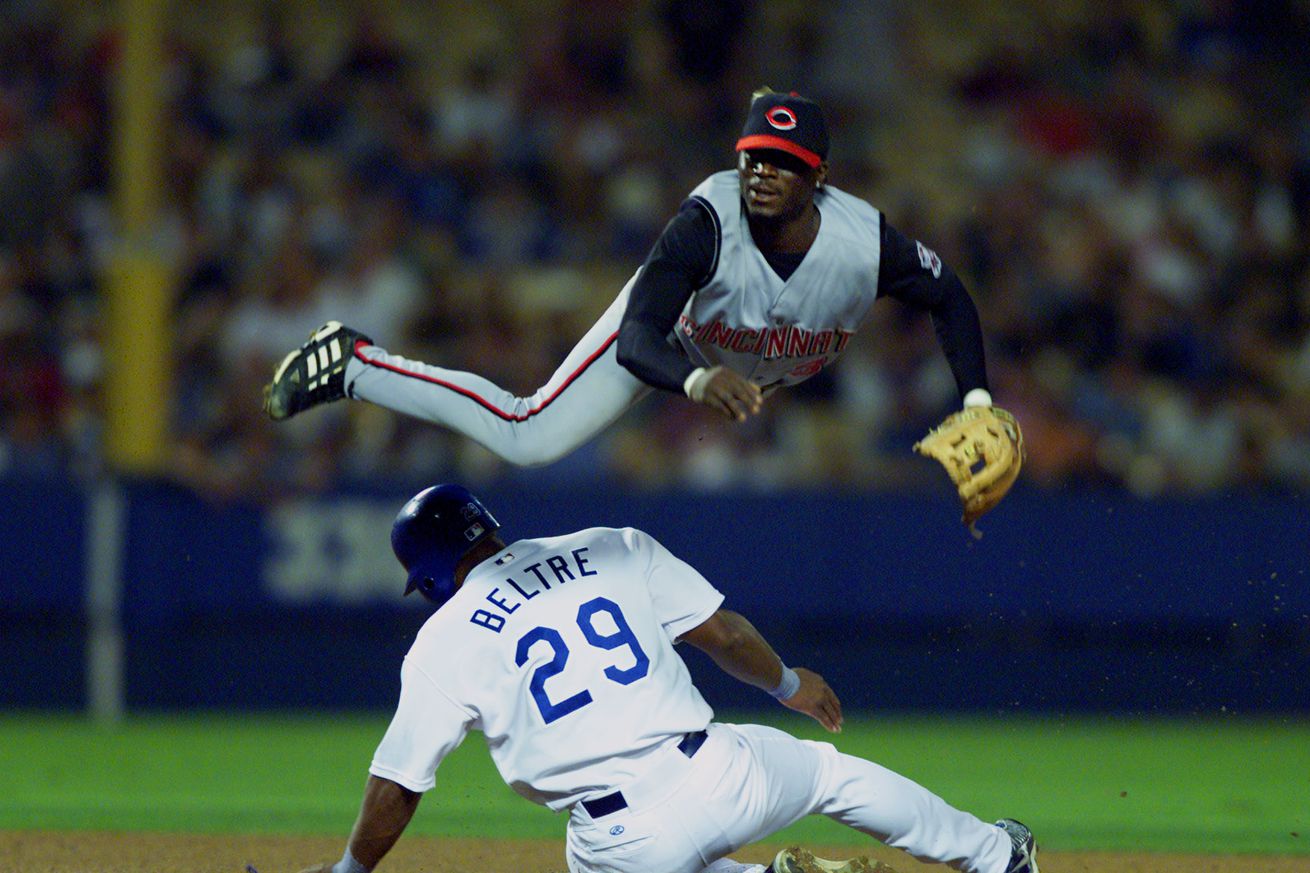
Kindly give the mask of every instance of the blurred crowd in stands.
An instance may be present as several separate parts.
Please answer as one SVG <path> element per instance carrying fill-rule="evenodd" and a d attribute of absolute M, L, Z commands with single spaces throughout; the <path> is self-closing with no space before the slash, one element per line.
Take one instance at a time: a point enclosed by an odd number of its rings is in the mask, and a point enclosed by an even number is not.
<path fill-rule="evenodd" d="M 726 167 L 753 87 L 795 88 L 822 101 L 833 133 L 832 184 L 871 200 L 894 226 L 937 250 L 972 290 L 986 330 L 993 395 L 1025 425 L 1028 487 L 1123 486 L 1142 496 L 1252 488 L 1310 491 L 1310 13 L 1304 3 L 1203 0 L 1016 3 L 806 3 L 781 0 L 549 0 L 447 9 L 444 3 L 340 4 L 215 2 L 176 12 L 167 39 L 165 213 L 152 243 L 175 279 L 170 476 L 219 500 L 363 483 L 493 479 L 511 472 L 485 451 L 440 429 L 362 404 L 340 403 L 275 426 L 260 411 L 260 389 L 279 358 L 329 317 L 345 321 L 396 353 L 478 372 L 524 395 L 535 390 L 619 290 L 689 190 L 707 174 Z M 96 3 L 0 2 L 0 472 L 101 473 L 104 275 L 118 239 L 112 199 L 112 74 L 122 35 Z M 904 487 L 941 480 L 908 446 L 959 401 L 928 321 L 885 300 L 839 363 L 798 388 L 773 394 L 758 420 L 730 425 L 680 397 L 656 393 L 576 455 L 522 476 L 569 482 L 601 477 L 642 487 Z"/>

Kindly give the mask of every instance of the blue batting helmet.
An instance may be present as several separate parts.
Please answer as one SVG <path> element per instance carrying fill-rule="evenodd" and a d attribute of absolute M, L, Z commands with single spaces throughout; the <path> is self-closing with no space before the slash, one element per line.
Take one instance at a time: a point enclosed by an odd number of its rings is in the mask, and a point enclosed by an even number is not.
<path fill-rule="evenodd" d="M 393 524 L 391 539 L 393 551 L 409 575 L 404 595 L 416 590 L 440 607 L 455 593 L 454 571 L 459 560 L 473 547 L 489 537 L 499 528 L 499 524 L 477 497 L 464 487 L 456 484 L 442 484 L 428 488 L 411 498 L 399 512 Z"/>

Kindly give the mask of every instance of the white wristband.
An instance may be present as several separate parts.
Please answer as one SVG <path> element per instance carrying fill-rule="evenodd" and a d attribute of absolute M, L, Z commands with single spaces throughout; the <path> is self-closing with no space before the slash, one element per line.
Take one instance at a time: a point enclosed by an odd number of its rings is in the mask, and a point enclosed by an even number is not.
<path fill-rule="evenodd" d="M 686 396 L 696 402 L 702 402 L 704 395 L 703 377 L 709 372 L 706 367 L 698 367 L 685 379 L 683 387 Z"/>
<path fill-rule="evenodd" d="M 769 692 L 774 698 L 783 701 L 795 695 L 800 687 L 800 678 L 796 672 L 782 663 L 782 674 L 779 684 Z"/>
<path fill-rule="evenodd" d="M 368 869 L 355 858 L 350 851 L 348 845 L 342 859 L 335 864 L 332 869 L 332 873 L 368 873 Z"/>
<path fill-rule="evenodd" d="M 965 394 L 963 401 L 963 408 L 968 408 L 982 406 L 992 406 L 993 402 L 990 394 L 986 389 L 980 388 L 974 388 Z"/>

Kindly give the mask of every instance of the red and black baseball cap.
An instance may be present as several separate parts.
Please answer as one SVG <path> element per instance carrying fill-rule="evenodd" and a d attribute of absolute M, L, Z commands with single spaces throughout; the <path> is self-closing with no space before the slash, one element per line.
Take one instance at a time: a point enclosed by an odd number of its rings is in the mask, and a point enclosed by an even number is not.
<path fill-rule="evenodd" d="M 736 144 L 736 151 L 751 149 L 777 149 L 796 156 L 813 168 L 826 159 L 829 143 L 825 120 L 818 104 L 793 92 L 789 93 L 766 92 L 753 99 L 741 137 Z"/>

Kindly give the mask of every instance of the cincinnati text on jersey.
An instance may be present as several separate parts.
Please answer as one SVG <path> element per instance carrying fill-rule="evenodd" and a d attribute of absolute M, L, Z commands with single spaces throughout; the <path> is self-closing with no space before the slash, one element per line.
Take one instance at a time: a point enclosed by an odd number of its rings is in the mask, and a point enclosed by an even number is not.
<path fill-rule="evenodd" d="M 736 353 L 757 355 L 766 360 L 788 357 L 803 358 L 832 353 L 840 355 L 855 333 L 839 329 L 811 330 L 792 325 L 758 328 L 732 327 L 719 319 L 700 325 L 685 314 L 680 317 L 678 329 L 699 345 L 708 344 Z"/>

